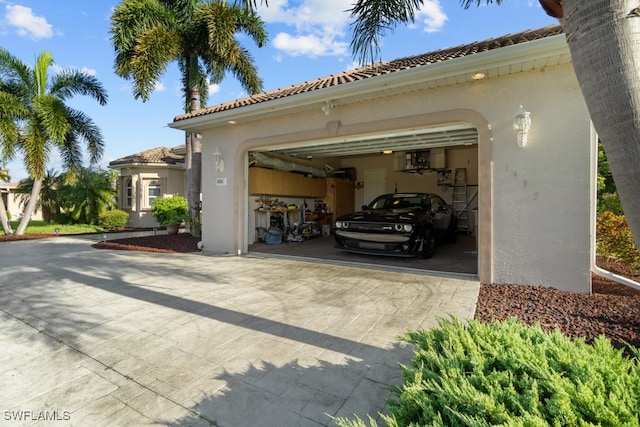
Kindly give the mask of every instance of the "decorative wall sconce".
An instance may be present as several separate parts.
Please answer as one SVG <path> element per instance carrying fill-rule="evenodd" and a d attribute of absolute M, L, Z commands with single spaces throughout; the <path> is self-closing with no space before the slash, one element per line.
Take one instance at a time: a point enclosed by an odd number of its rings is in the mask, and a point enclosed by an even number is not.
<path fill-rule="evenodd" d="M 531 126 L 531 120 L 530 113 L 524 109 L 521 104 L 520 107 L 516 113 L 513 124 L 514 129 L 517 133 L 517 143 L 518 147 L 522 148 L 526 146 L 527 140 L 528 132 Z"/>
<path fill-rule="evenodd" d="M 331 110 L 336 108 L 336 106 L 332 101 L 328 100 L 329 101 L 325 101 L 325 102 L 321 109 L 322 109 L 323 113 L 328 116 L 330 114 Z"/>
<path fill-rule="evenodd" d="M 224 170 L 224 161 L 221 152 L 220 152 L 218 147 L 216 147 L 215 150 L 212 155 L 214 164 L 215 166 L 215 170 L 218 171 L 223 172 Z"/>

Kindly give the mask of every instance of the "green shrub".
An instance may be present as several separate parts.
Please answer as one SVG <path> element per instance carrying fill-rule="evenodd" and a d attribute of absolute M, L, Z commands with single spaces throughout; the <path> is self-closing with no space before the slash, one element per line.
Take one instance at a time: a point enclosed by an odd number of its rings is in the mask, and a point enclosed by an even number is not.
<path fill-rule="evenodd" d="M 614 258 L 622 261 L 630 267 L 634 271 L 640 270 L 640 254 L 636 246 L 632 235 L 624 215 L 617 215 L 612 212 L 603 212 L 598 216 L 596 234 L 596 245 L 597 254 L 606 257 Z"/>
<path fill-rule="evenodd" d="M 103 211 L 99 216 L 98 220 L 98 224 L 105 229 L 111 230 L 118 229 L 123 227 L 127 224 L 129 217 L 128 212 L 121 210 L 114 210 Z"/>
<path fill-rule="evenodd" d="M 58 213 L 53 216 L 52 222 L 56 224 L 65 225 L 73 224 L 74 222 L 70 215 L 66 213 Z"/>
<path fill-rule="evenodd" d="M 603 195 L 598 198 L 598 203 L 597 210 L 599 214 L 606 212 L 611 212 L 617 215 L 624 215 L 621 203 L 618 194 L 606 194 L 608 195 Z"/>
<path fill-rule="evenodd" d="M 188 216 L 188 207 L 186 198 L 175 194 L 174 196 L 166 198 L 156 198 L 153 203 L 151 210 L 152 214 L 160 224 L 164 225 L 175 224 L 179 224 L 189 219 Z"/>
<path fill-rule="evenodd" d="M 581 339 L 572 340 L 559 332 L 547 333 L 538 327 L 530 327 L 517 323 L 516 319 L 488 324 L 473 320 L 466 324 L 453 319 L 439 321 L 439 327 L 429 331 L 407 332 L 402 339 L 417 346 L 411 366 L 402 366 L 404 384 L 395 391 L 397 399 L 387 402 L 392 415 L 381 417 L 390 426 L 596 426 L 640 426 L 640 351 L 633 349 L 635 356 L 632 360 L 624 356 L 621 350 L 614 349 L 609 340 L 603 337 L 597 338 L 591 346 Z M 334 420 L 341 426 L 365 426 L 363 420 L 350 421 L 342 418 Z"/>

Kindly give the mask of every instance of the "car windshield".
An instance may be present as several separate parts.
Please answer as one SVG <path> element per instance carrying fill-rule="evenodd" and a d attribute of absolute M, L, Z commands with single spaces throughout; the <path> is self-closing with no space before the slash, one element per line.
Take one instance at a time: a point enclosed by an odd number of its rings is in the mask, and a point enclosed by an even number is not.
<path fill-rule="evenodd" d="M 429 197 L 421 194 L 403 195 L 394 194 L 392 195 L 387 195 L 379 197 L 369 204 L 368 209 L 401 209 L 417 207 L 421 207 L 427 209 L 429 208 Z"/>

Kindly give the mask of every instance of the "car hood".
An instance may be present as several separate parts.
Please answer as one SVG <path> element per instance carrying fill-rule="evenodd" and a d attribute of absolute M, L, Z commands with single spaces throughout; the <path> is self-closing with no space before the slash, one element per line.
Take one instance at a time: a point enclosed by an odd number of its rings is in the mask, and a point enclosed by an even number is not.
<path fill-rule="evenodd" d="M 341 216 L 335 220 L 341 221 L 352 221 L 375 222 L 413 222 L 418 216 L 426 214 L 423 209 L 412 207 L 413 208 L 397 209 L 387 209 L 365 210 Z"/>

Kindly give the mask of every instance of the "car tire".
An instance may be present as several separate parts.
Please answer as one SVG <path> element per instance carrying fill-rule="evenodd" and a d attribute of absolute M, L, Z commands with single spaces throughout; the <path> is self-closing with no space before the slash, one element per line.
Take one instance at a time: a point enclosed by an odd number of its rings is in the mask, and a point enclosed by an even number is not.
<path fill-rule="evenodd" d="M 434 234 L 432 230 L 426 230 L 423 236 L 421 248 L 421 255 L 423 259 L 430 259 L 433 255 L 435 251 L 435 238 Z"/>
<path fill-rule="evenodd" d="M 447 242 L 452 243 L 456 243 L 458 235 L 457 226 L 457 219 L 454 219 L 451 224 L 447 232 Z"/>

